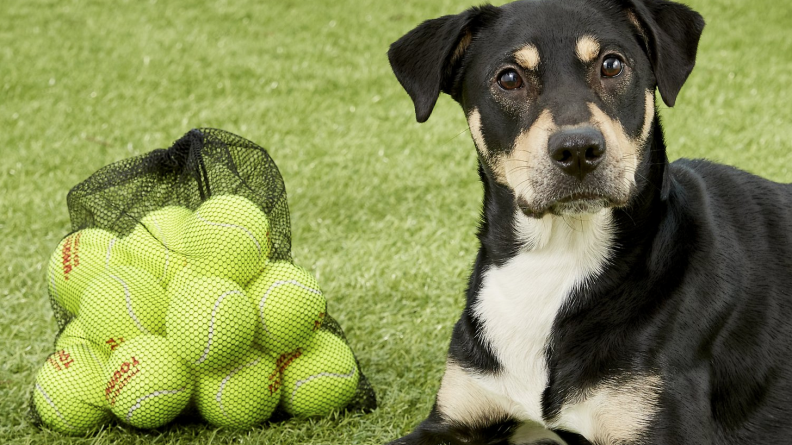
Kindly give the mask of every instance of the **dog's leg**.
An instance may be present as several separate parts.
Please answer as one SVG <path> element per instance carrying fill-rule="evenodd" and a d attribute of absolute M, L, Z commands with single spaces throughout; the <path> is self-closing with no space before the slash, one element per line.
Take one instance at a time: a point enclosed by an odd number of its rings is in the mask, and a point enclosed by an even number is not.
<path fill-rule="evenodd" d="M 429 416 L 410 434 L 392 442 L 388 445 L 478 445 L 505 445 L 510 444 L 529 445 L 562 445 L 566 444 L 559 436 L 539 425 L 532 423 L 521 423 L 508 413 L 508 401 L 486 390 L 475 372 L 468 371 L 452 360 L 449 360 L 437 395 L 436 402 Z"/>
<path fill-rule="evenodd" d="M 390 443 L 389 445 L 436 445 L 447 444 L 451 445 L 500 444 L 506 445 L 519 424 L 510 417 L 494 395 L 485 390 L 477 380 L 475 374 L 467 371 L 450 358 L 437 395 L 436 401 L 429 416 L 410 434 Z"/>

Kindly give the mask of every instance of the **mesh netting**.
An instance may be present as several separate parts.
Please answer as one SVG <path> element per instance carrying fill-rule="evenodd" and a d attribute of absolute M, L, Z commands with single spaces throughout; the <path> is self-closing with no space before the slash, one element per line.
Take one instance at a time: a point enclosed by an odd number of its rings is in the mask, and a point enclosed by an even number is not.
<path fill-rule="evenodd" d="M 290 223 L 284 183 L 276 166 L 264 149 L 240 137 L 215 129 L 191 130 L 172 146 L 104 167 L 69 192 L 68 202 L 73 232 L 62 240 L 51 257 L 48 269 L 49 296 L 60 328 L 54 352 L 40 369 L 32 393 L 31 412 L 34 422 L 64 433 L 77 435 L 90 433 L 114 418 L 138 428 L 157 428 L 172 421 L 189 406 L 213 425 L 246 429 L 272 418 L 321 416 L 340 409 L 367 411 L 376 408 L 375 396 L 339 326 L 327 313 L 325 298 L 314 276 L 291 261 Z"/>

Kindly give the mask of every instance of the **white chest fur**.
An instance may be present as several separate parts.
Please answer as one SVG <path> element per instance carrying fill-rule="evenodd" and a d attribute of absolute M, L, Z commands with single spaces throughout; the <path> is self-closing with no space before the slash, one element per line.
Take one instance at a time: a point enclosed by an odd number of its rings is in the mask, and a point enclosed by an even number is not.
<path fill-rule="evenodd" d="M 502 365 L 503 371 L 493 376 L 479 376 L 479 383 L 509 406 L 502 407 L 512 415 L 523 420 L 529 420 L 542 424 L 541 397 L 548 380 L 545 357 L 554 318 L 574 288 L 583 286 L 604 269 L 612 250 L 613 236 L 612 214 L 609 208 L 593 215 L 559 217 L 549 215 L 541 219 L 531 219 L 519 214 L 514 223 L 527 246 L 525 250 L 501 267 L 493 267 L 485 272 L 475 313 L 482 323 L 482 336 Z"/>

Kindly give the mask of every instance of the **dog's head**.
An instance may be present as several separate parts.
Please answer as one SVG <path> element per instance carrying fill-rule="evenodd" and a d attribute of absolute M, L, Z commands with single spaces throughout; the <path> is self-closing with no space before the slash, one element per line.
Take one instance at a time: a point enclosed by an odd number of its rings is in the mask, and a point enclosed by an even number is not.
<path fill-rule="evenodd" d="M 524 0 L 497 7 L 488 5 L 424 22 L 390 46 L 389 58 L 396 76 L 414 102 L 417 121 L 427 120 L 441 91 L 451 95 L 463 107 L 484 172 L 490 180 L 510 189 L 520 210 L 531 216 L 599 211 L 605 207 L 624 207 L 637 192 L 639 179 L 646 177 L 651 164 L 648 153 L 655 127 L 655 88 L 670 107 L 694 65 L 697 46 L 704 24 L 702 17 L 684 5 L 664 0 Z"/>

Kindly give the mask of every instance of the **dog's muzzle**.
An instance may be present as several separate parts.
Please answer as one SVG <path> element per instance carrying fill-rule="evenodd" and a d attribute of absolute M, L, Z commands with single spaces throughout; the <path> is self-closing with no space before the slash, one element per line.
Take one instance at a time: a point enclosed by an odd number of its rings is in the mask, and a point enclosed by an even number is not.
<path fill-rule="evenodd" d="M 604 137 L 600 131 L 590 127 L 582 127 L 557 132 L 550 137 L 548 143 L 548 152 L 553 164 L 566 174 L 582 182 L 587 174 L 595 170 L 604 158 L 606 149 Z"/>

